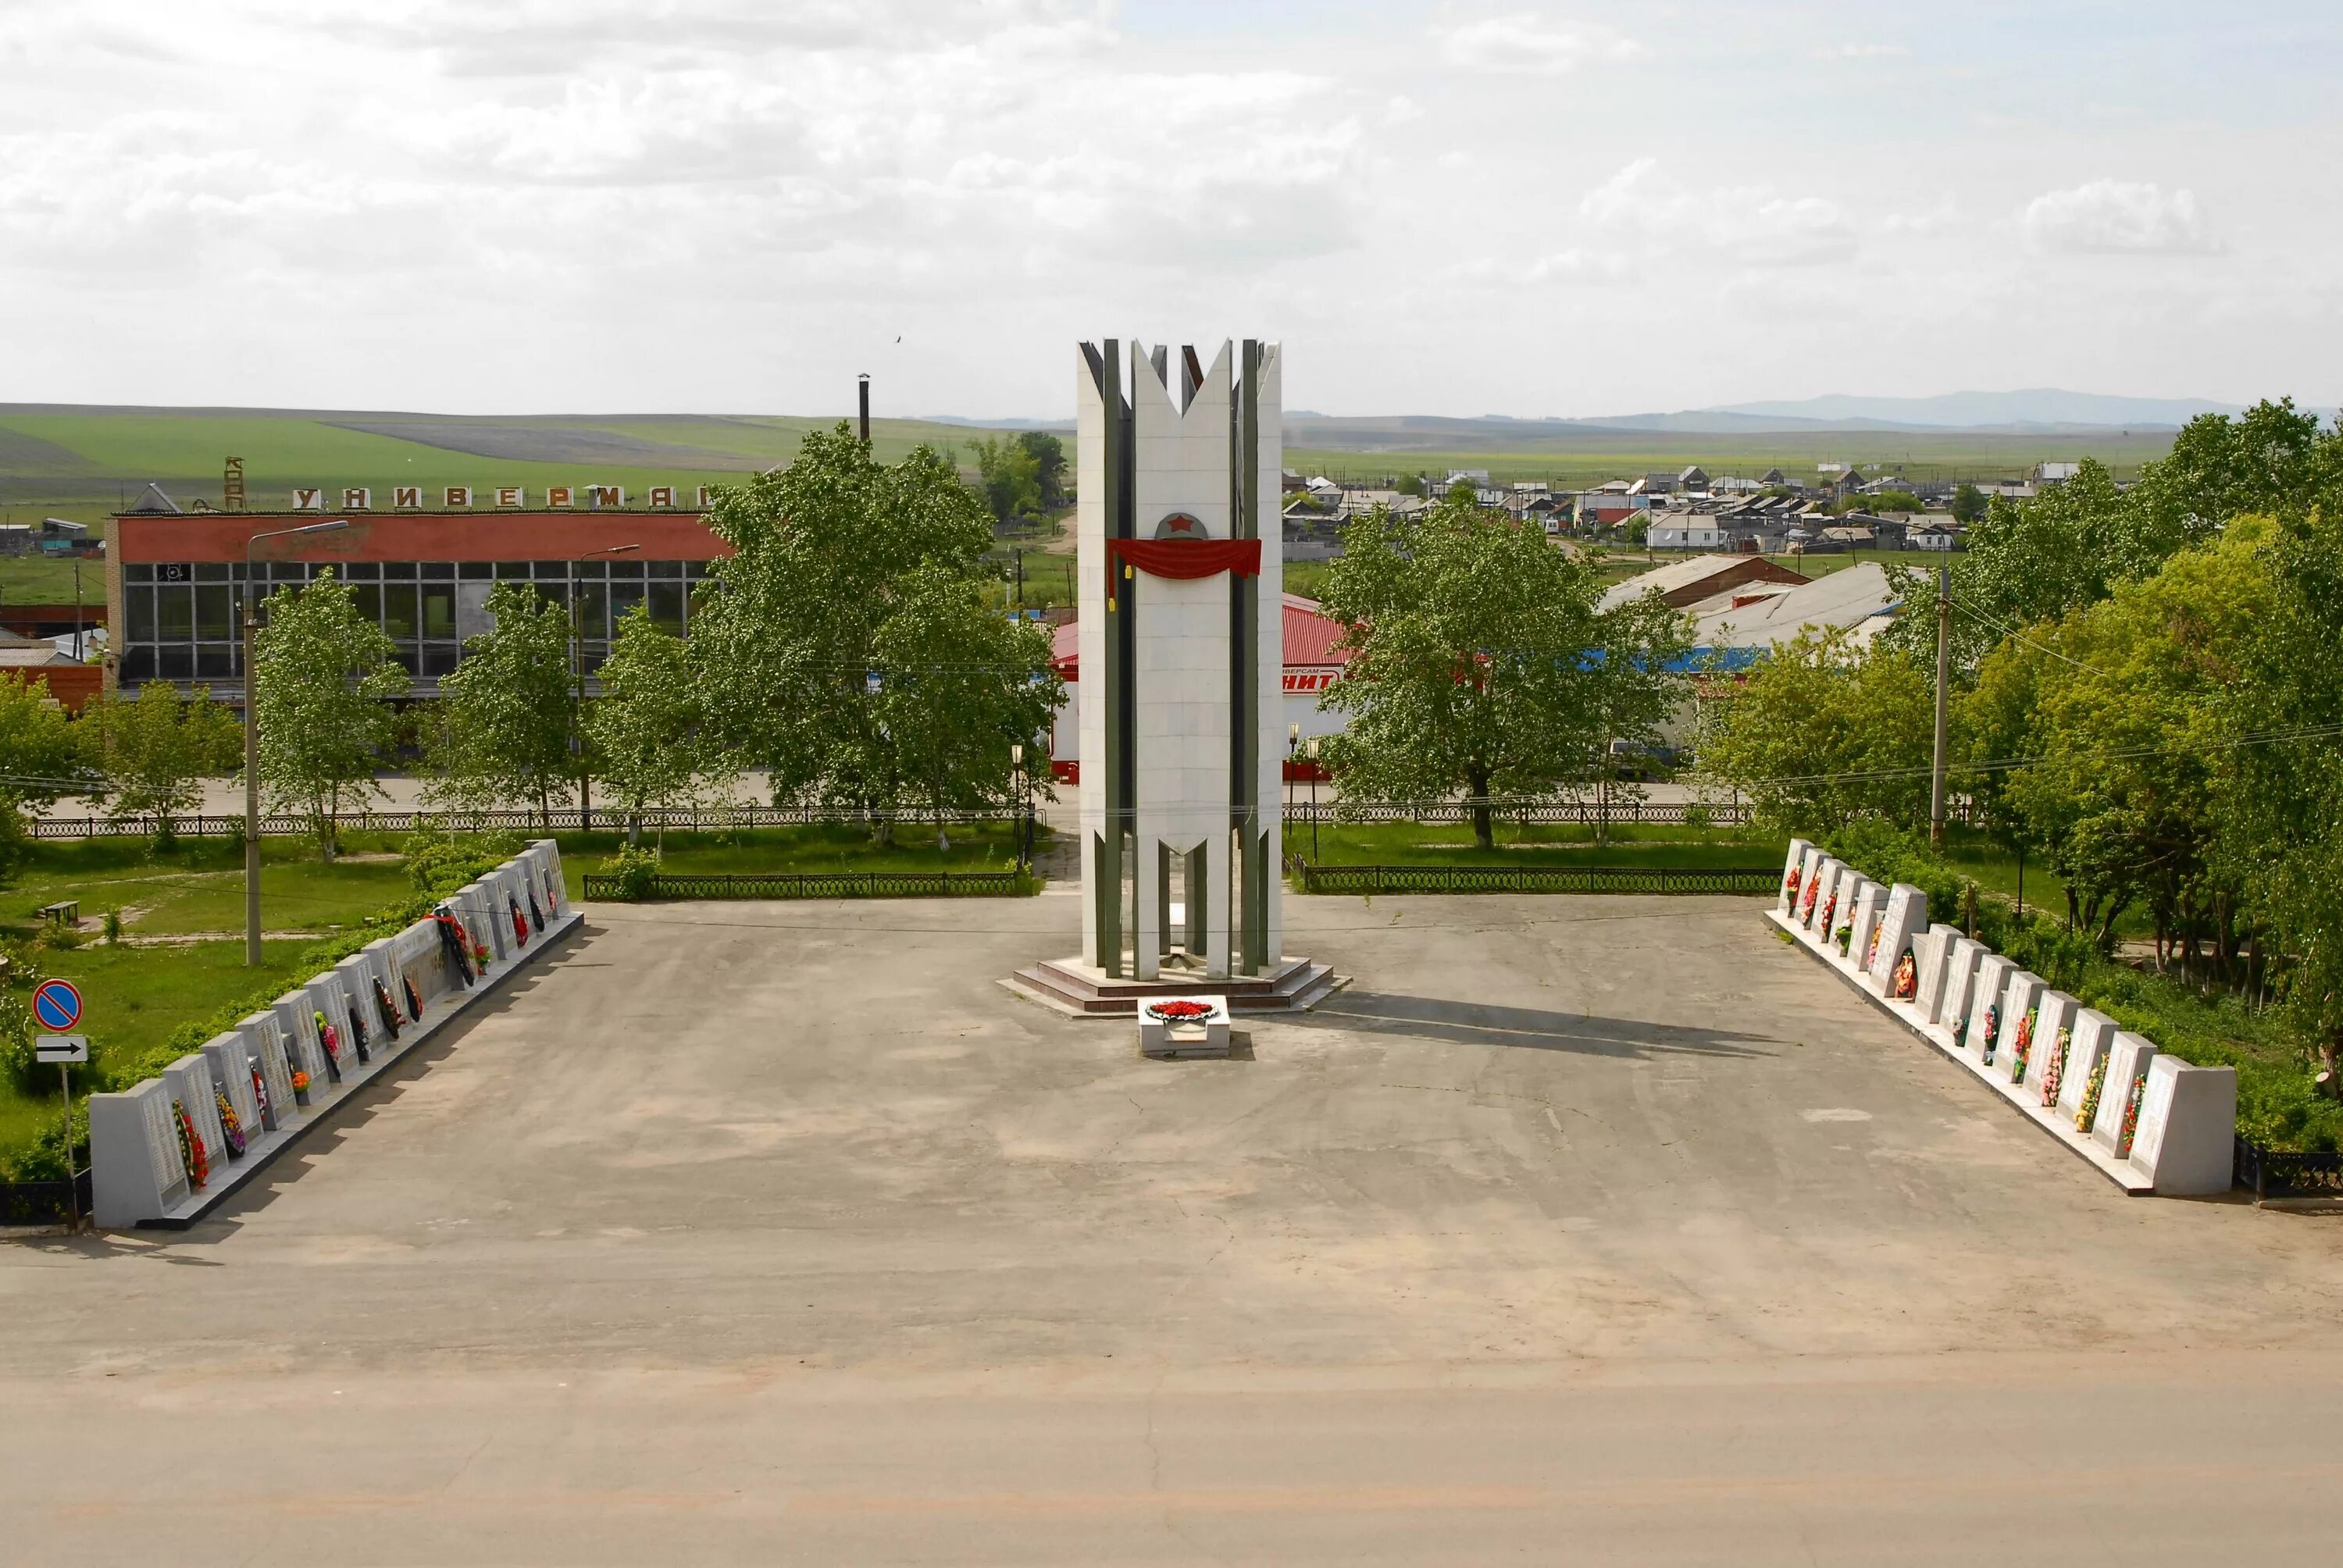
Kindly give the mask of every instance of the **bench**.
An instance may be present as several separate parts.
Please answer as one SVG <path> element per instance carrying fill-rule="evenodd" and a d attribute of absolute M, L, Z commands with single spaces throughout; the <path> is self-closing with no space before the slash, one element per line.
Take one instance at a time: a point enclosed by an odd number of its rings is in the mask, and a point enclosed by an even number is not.
<path fill-rule="evenodd" d="M 78 927 L 79 916 L 77 900 L 64 900 L 43 906 L 38 912 L 45 919 L 57 926 Z"/>

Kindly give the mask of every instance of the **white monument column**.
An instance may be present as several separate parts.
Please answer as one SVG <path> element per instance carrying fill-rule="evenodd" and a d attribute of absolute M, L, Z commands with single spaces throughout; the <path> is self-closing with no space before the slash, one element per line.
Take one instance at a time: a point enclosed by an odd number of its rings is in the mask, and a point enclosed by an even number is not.
<path fill-rule="evenodd" d="M 1077 379 L 1081 823 L 1085 904 L 1083 963 L 1109 979 L 1157 980 L 1168 954 L 1187 972 L 1215 979 L 1266 974 L 1282 958 L 1280 904 L 1282 626 L 1278 351 L 1272 344 L 1222 345 L 1207 366 L 1192 347 L 1144 348 L 1111 340 L 1081 347 Z M 1167 922 L 1172 875 L 1179 876 L 1182 919 Z"/>

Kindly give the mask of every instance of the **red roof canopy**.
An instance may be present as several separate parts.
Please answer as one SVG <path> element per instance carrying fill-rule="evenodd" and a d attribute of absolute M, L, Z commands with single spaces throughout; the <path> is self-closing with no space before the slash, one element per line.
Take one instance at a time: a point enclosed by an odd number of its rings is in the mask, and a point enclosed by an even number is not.
<path fill-rule="evenodd" d="M 1291 594 L 1282 595 L 1282 661 L 1285 668 L 1338 667 L 1347 662 L 1351 654 L 1335 647 L 1344 633 L 1341 624 L 1321 613 L 1318 601 Z M 1078 680 L 1079 646 L 1078 621 L 1067 621 L 1054 628 L 1052 662 L 1061 678 L 1070 681 Z"/>

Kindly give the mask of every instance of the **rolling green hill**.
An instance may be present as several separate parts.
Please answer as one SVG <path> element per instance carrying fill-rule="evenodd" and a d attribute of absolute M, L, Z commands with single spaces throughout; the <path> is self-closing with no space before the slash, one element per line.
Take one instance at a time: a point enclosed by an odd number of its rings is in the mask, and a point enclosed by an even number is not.
<path fill-rule="evenodd" d="M 95 522 L 154 481 L 183 506 L 198 498 L 218 506 L 226 457 L 243 457 L 250 506 L 284 506 L 295 486 L 349 487 L 525 485 L 618 483 L 637 493 L 655 483 L 687 487 L 735 480 L 747 473 L 789 461 L 806 431 L 831 422 L 816 418 L 634 416 L 607 418 L 458 417 L 388 413 L 212 409 L 85 408 L 0 404 L 0 503 L 13 521 L 49 515 Z M 897 459 L 922 442 L 953 449 L 983 433 L 948 424 L 875 419 L 872 441 L 882 459 Z"/>

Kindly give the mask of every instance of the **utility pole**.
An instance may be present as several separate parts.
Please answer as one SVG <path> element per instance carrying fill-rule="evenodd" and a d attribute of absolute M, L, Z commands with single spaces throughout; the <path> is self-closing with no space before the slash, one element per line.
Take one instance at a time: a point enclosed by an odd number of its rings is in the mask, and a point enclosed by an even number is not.
<path fill-rule="evenodd" d="M 1931 841 L 1938 849 L 1944 846 L 1946 829 L 1948 727 L 1949 632 L 1951 604 L 1949 594 L 1949 564 L 1939 568 L 1939 594 L 1936 608 L 1936 655 L 1931 804 Z"/>
<path fill-rule="evenodd" d="M 867 448 L 870 439 L 870 377 L 865 372 L 859 377 L 860 438 Z"/>

